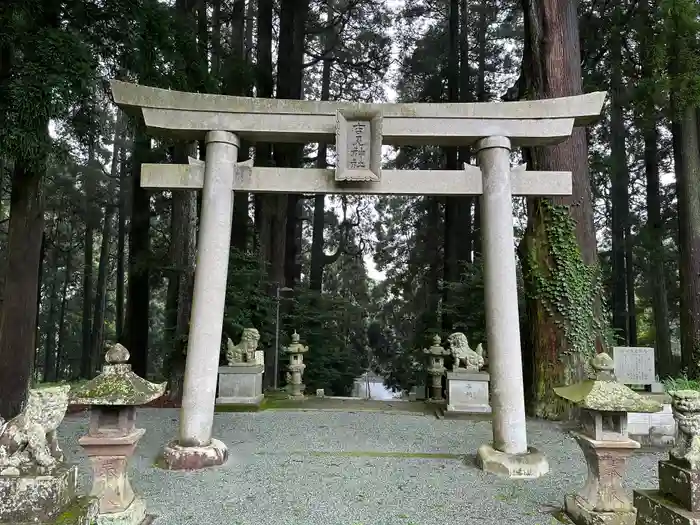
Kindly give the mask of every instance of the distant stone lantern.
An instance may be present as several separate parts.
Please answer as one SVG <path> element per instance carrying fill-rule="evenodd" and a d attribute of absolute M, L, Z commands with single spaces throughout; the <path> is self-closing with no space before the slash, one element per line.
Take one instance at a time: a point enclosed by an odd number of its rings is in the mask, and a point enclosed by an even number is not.
<path fill-rule="evenodd" d="M 303 373 L 306 367 L 303 361 L 303 355 L 308 352 L 309 348 L 300 343 L 300 335 L 295 331 L 292 336 L 292 343 L 284 350 L 289 356 L 289 360 L 287 378 L 289 394 L 291 398 L 304 398 L 304 392 L 305 386 L 302 381 Z"/>
<path fill-rule="evenodd" d="M 422 350 L 429 355 L 429 360 L 427 368 L 427 372 L 431 378 L 431 382 L 430 386 L 431 390 L 431 400 L 436 401 L 443 401 L 442 388 L 442 378 L 446 370 L 444 363 L 444 356 L 450 353 L 445 348 L 441 346 L 441 339 L 439 335 L 435 335 L 433 339 L 433 344 L 430 348 Z"/>
<path fill-rule="evenodd" d="M 594 378 L 572 385 L 553 389 L 557 395 L 574 403 L 580 408 L 580 431 L 573 434 L 582 450 L 588 467 L 588 477 L 585 485 L 578 494 L 566 496 L 565 511 L 577 525 L 607 524 L 612 525 L 634 525 L 637 512 L 622 486 L 627 457 L 641 445 L 628 437 L 627 424 L 627 412 L 648 413 L 657 412 L 662 409 L 662 405 L 638 394 L 616 380 L 613 371 L 613 360 L 607 353 L 600 353 L 590 361 L 595 374 Z"/>
<path fill-rule="evenodd" d="M 145 430 L 135 427 L 136 408 L 164 395 L 166 383 L 158 384 L 151 383 L 135 374 L 128 363 L 129 355 L 128 349 L 117 343 L 107 351 L 102 373 L 81 387 L 72 392 L 71 403 L 91 406 L 88 434 L 78 440 L 91 461 L 93 470 L 93 482 L 91 494 L 99 499 L 99 513 L 95 525 L 133 525 L 150 523 L 153 516 L 147 516 L 144 501 L 134 494 L 128 475 L 128 462 Z"/>

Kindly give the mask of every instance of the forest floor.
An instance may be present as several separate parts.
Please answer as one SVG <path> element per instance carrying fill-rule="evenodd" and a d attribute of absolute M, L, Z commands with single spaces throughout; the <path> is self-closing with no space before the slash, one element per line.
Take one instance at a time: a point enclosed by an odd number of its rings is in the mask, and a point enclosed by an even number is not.
<path fill-rule="evenodd" d="M 437 419 L 431 415 L 405 413 L 271 410 L 252 413 L 216 413 L 214 435 L 228 446 L 230 457 L 226 465 L 199 472 L 164 471 L 153 464 L 161 446 L 177 435 L 178 409 L 140 409 L 136 423 L 147 430 L 132 461 L 131 478 L 134 490 L 144 498 L 150 512 L 158 516 L 154 525 L 432 525 L 439 523 L 498 525 L 505 523 L 528 525 L 553 525 L 559 523 L 565 494 L 577 491 L 585 482 L 586 468 L 579 446 L 553 422 L 528 421 L 530 444 L 545 453 L 550 463 L 551 474 L 538 480 L 507 480 L 483 473 L 474 464 L 474 455 L 479 445 L 492 441 L 489 421 Z M 82 490 L 89 490 L 90 467 L 77 442 L 87 431 L 86 413 L 68 415 L 58 433 L 68 459 L 79 464 Z M 657 487 L 656 471 L 661 452 L 643 452 L 631 456 L 626 476 L 628 489 Z"/>

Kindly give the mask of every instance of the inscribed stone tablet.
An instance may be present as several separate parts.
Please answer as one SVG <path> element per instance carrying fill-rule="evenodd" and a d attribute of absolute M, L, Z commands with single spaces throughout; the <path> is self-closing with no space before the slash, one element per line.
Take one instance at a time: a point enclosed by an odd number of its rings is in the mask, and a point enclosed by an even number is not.
<path fill-rule="evenodd" d="M 264 351 L 262 350 L 256 350 L 254 355 L 255 361 L 256 364 L 265 366 L 264 354 Z"/>
<path fill-rule="evenodd" d="M 613 347 L 614 370 L 618 381 L 625 384 L 646 385 L 654 383 L 656 379 L 654 357 L 654 348 L 634 347 Z"/>
<path fill-rule="evenodd" d="M 342 111 L 338 110 L 336 117 L 336 141 L 337 163 L 335 180 L 340 181 L 379 181 L 381 176 L 382 116 L 377 112 L 364 112 Z"/>

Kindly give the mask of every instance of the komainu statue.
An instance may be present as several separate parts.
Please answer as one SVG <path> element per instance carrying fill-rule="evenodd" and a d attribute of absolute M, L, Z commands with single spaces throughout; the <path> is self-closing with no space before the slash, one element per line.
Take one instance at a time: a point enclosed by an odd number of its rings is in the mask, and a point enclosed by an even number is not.
<path fill-rule="evenodd" d="M 462 332 L 457 332 L 450 335 L 447 340 L 451 354 L 454 359 L 453 367 L 453 371 L 457 371 L 461 368 L 471 372 L 478 372 L 484 365 L 483 349 L 481 343 L 477 346 L 476 350 L 472 350 L 469 345 L 467 337 Z"/>
<path fill-rule="evenodd" d="M 69 384 L 34 389 L 30 389 L 26 406 L 22 412 L 7 422 L 0 418 L 0 474 L 13 474 L 18 475 L 22 472 L 47 473 L 65 460 L 57 440 L 56 431 L 65 416 L 70 388 Z"/>
<path fill-rule="evenodd" d="M 240 344 L 234 345 L 230 338 L 227 341 L 227 345 L 226 358 L 229 366 L 240 364 L 255 364 L 255 355 L 260 337 L 258 330 L 254 328 L 244 328 L 242 334 Z"/>
<path fill-rule="evenodd" d="M 673 415 L 677 425 L 676 445 L 670 451 L 671 460 L 684 466 L 688 466 L 692 470 L 700 469 L 700 392 L 689 390 L 669 391 L 672 402 Z"/>

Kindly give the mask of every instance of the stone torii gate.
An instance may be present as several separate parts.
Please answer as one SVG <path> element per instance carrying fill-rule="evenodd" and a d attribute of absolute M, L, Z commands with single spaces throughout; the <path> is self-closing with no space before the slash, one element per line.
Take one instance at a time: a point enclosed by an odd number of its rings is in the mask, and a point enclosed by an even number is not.
<path fill-rule="evenodd" d="M 141 185 L 149 189 L 202 189 L 202 206 L 179 438 L 166 445 L 162 456 L 171 469 L 190 469 L 222 464 L 227 459 L 227 446 L 212 437 L 212 431 L 225 297 L 234 192 L 273 193 L 337 193 L 423 195 L 477 195 L 481 196 L 487 342 L 492 389 L 493 442 L 478 448 L 478 463 L 486 470 L 515 477 L 538 477 L 549 471 L 546 458 L 527 444 L 516 278 L 516 260 L 513 229 L 512 195 L 539 196 L 571 195 L 572 173 L 525 171 L 524 167 L 510 168 L 511 147 L 558 144 L 570 136 L 574 126 L 586 126 L 598 119 L 606 96 L 604 92 L 554 99 L 500 103 L 449 103 L 375 104 L 263 99 L 180 92 L 114 81 L 110 82 L 116 105 L 142 118 L 151 134 L 187 140 L 206 140 L 206 163 L 193 162 L 188 165 L 143 164 Z M 337 141 L 337 169 L 254 167 L 249 162 L 236 163 L 240 140 L 307 143 Z M 381 170 L 381 145 L 405 145 L 474 146 L 479 166 L 464 165 L 462 170 Z"/>

